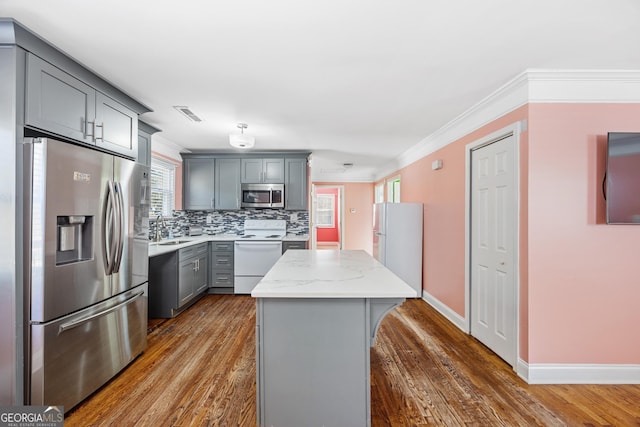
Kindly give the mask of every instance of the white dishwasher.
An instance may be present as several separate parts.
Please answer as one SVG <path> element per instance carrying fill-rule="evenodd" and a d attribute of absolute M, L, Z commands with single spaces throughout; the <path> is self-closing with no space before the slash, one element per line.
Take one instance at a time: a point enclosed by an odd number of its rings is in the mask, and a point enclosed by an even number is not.
<path fill-rule="evenodd" d="M 270 270 L 282 254 L 282 240 L 286 233 L 286 220 L 246 220 L 244 224 L 244 235 L 234 242 L 234 294 L 249 294 L 266 273 Z"/>

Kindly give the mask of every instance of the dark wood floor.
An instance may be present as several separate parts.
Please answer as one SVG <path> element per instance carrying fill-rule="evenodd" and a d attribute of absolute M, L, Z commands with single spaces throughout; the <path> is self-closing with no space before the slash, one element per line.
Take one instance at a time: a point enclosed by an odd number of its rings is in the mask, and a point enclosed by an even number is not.
<path fill-rule="evenodd" d="M 528 385 L 518 377 L 509 366 L 479 343 L 453 326 L 422 300 L 409 300 L 382 320 L 375 347 L 371 351 L 371 379 L 372 427 L 403 426 L 640 426 L 640 385 L 606 386 L 582 385 Z M 123 372 L 79 406 L 66 415 L 65 426 L 115 425 L 123 426 L 256 426 L 255 389 L 255 301 L 247 296 L 218 296 L 208 295 L 176 319 L 150 322 L 149 348 Z"/>

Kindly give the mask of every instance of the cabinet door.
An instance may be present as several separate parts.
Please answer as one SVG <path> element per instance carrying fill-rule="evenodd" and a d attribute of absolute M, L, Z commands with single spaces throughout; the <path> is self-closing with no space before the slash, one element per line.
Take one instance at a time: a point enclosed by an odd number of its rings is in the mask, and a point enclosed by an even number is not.
<path fill-rule="evenodd" d="M 240 159 L 232 159 L 220 158 L 215 160 L 215 209 L 228 210 L 240 209 L 240 178 L 241 164 Z"/>
<path fill-rule="evenodd" d="M 137 162 L 151 168 L 151 134 L 150 134 L 139 129 L 138 134 L 138 149 Z"/>
<path fill-rule="evenodd" d="M 91 129 L 95 115 L 96 97 L 96 90 L 54 66 L 31 54 L 27 54 L 27 75 L 26 90 L 25 123 L 30 126 L 83 142 L 92 143 Z"/>
<path fill-rule="evenodd" d="M 131 158 L 137 158 L 138 126 L 138 119 L 137 114 L 128 108 L 107 96 L 97 91 L 96 98 L 95 141 L 96 145 L 109 151 L 118 153 Z"/>
<path fill-rule="evenodd" d="M 261 183 L 262 173 L 262 159 L 241 159 L 241 183 Z"/>
<path fill-rule="evenodd" d="M 185 159 L 183 165 L 183 209 L 188 210 L 210 210 L 214 208 L 215 191 L 214 184 L 215 177 L 214 174 L 214 159 L 195 159 Z"/>
<path fill-rule="evenodd" d="M 208 288 L 208 257 L 206 253 L 199 255 L 197 261 L 195 275 L 194 291 L 197 295 L 202 292 Z"/>
<path fill-rule="evenodd" d="M 280 158 L 274 159 L 268 158 L 263 160 L 263 183 L 283 183 L 285 178 L 284 173 L 284 159 Z"/>
<path fill-rule="evenodd" d="M 285 209 L 292 210 L 306 210 L 308 205 L 307 172 L 307 163 L 306 159 L 289 159 L 285 159 Z"/>
<path fill-rule="evenodd" d="M 178 285 L 178 308 L 182 307 L 187 302 L 194 296 L 195 260 L 193 259 L 181 260 L 179 264 Z"/>

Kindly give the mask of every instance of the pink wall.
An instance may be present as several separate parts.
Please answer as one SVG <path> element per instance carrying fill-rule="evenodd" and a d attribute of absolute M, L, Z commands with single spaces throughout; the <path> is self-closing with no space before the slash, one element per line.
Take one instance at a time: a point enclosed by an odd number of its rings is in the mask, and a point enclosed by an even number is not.
<path fill-rule="evenodd" d="M 317 228 L 317 242 L 339 242 L 339 219 L 338 217 L 339 213 L 338 188 L 334 187 L 332 188 L 317 188 L 316 191 L 317 194 L 327 194 L 333 196 L 335 209 L 334 212 L 334 227 L 330 228 L 329 227 Z"/>
<path fill-rule="evenodd" d="M 389 176 L 401 175 L 401 201 L 425 202 L 424 289 L 459 315 L 464 316 L 465 294 L 464 270 L 465 248 L 465 145 L 525 118 L 528 130 L 520 134 L 520 234 L 519 259 L 520 300 L 519 305 L 520 357 L 530 363 L 638 364 L 640 360 L 640 340 L 631 337 L 628 331 L 640 326 L 640 261 L 640 225 L 605 225 L 605 208 L 601 190 L 606 154 L 606 135 L 608 131 L 640 131 L 640 104 L 530 104 L 516 110 Z M 443 160 L 443 170 L 431 171 L 431 162 L 437 159 Z"/>
<path fill-rule="evenodd" d="M 373 183 L 359 183 L 315 182 L 312 184 L 321 185 L 340 185 L 344 187 L 344 206 L 345 212 L 343 249 L 360 249 L 365 250 L 372 255 L 372 231 L 373 195 L 374 187 Z"/>
<path fill-rule="evenodd" d="M 602 363 L 620 364 L 640 362 L 640 341 L 635 332 L 640 324 L 640 257 L 640 227 L 631 225 L 606 225 L 604 219 L 604 201 L 601 194 L 601 184 L 605 168 L 607 131 L 640 131 L 640 105 L 614 104 L 537 104 L 530 106 L 529 189 L 529 351 L 528 360 L 537 363 Z"/>
<path fill-rule="evenodd" d="M 526 118 L 527 108 L 523 107 L 462 138 L 400 170 L 389 175 L 385 179 L 401 175 L 401 202 L 421 202 L 425 204 L 424 225 L 423 268 L 423 288 L 431 295 L 461 316 L 465 317 L 465 191 L 466 145 L 509 125 Z M 443 169 L 432 171 L 431 165 L 434 160 L 443 160 Z M 522 150 L 522 144 L 526 144 L 526 134 L 521 139 L 521 156 L 526 156 L 526 150 Z M 521 243 L 526 236 L 521 227 Z M 526 294 L 525 300 L 520 302 L 521 306 L 526 306 Z"/>

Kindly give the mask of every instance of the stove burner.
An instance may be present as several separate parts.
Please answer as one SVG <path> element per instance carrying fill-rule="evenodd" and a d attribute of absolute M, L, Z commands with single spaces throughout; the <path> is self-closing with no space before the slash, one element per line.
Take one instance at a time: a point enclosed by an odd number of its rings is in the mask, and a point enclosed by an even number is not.
<path fill-rule="evenodd" d="M 243 239 L 255 237 L 255 235 L 251 234 L 247 235 L 244 235 L 240 238 L 244 238 Z"/>
<path fill-rule="evenodd" d="M 264 237 L 268 238 L 276 238 L 281 237 L 281 235 L 275 234 L 266 236 Z"/>

